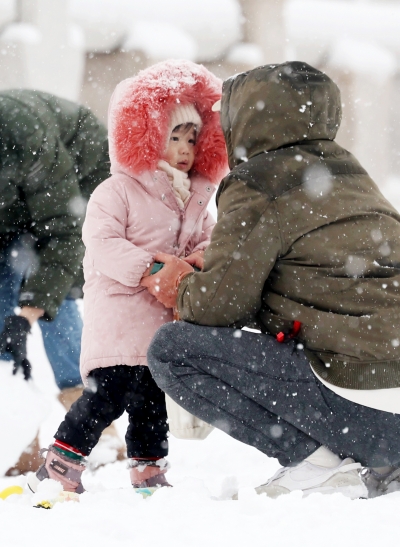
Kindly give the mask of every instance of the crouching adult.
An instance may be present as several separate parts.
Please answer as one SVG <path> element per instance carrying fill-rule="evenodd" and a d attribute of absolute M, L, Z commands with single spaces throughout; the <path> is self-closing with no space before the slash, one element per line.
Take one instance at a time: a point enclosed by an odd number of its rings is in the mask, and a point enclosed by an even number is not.
<path fill-rule="evenodd" d="M 280 462 L 283 468 L 256 491 L 274 497 L 296 490 L 327 493 L 341 492 L 351 498 L 373 496 L 396 489 L 400 463 L 400 215 L 386 200 L 358 161 L 334 141 L 341 119 L 340 91 L 327 75 L 302 62 L 291 62 L 257 68 L 224 81 L 221 109 L 221 120 L 228 150 L 231 172 L 221 183 L 217 197 L 218 219 L 205 255 L 203 272 L 193 272 L 183 261 L 160 254 L 156 259 L 166 263 L 160 273 L 143 281 L 149 291 L 168 307 L 176 307 L 182 321 L 163 326 L 157 333 L 148 351 L 149 367 L 158 385 L 185 409 Z M 240 330 L 247 325 L 262 332 Z"/>

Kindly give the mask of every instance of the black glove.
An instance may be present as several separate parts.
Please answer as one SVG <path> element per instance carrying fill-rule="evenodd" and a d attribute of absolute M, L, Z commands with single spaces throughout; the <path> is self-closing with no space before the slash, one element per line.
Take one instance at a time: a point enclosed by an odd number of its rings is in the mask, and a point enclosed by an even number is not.
<path fill-rule="evenodd" d="M 20 367 L 24 375 L 25 380 L 31 379 L 31 365 L 27 357 L 27 335 L 30 331 L 30 322 L 24 317 L 13 315 L 5 318 L 5 325 L 3 330 L 0 335 L 0 353 L 8 352 L 13 356 L 14 360 L 13 374 L 14 376 L 17 372 Z"/>

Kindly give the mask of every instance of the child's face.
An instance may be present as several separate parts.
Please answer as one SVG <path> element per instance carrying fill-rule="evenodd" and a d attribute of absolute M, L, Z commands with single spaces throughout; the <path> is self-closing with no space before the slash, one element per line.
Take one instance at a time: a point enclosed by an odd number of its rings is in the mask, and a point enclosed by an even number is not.
<path fill-rule="evenodd" d="M 180 127 L 176 130 L 172 131 L 165 153 L 165 159 L 172 167 L 184 172 L 188 173 L 192 167 L 194 162 L 196 150 L 196 134 L 195 129 L 193 126 L 188 130 L 184 127 Z"/>

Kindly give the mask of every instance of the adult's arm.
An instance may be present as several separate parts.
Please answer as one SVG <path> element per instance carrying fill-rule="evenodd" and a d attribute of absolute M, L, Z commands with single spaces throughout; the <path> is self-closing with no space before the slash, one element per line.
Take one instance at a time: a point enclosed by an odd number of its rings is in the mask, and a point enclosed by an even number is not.
<path fill-rule="evenodd" d="M 281 243 L 278 219 L 274 201 L 236 176 L 228 175 L 224 181 L 219 193 L 218 212 L 218 219 L 211 236 L 211 242 L 205 253 L 203 272 L 190 274 L 183 278 L 179 286 L 177 303 L 180 319 L 199 324 L 214 326 L 227 326 L 254 316 L 260 308 L 262 294 L 266 280 L 281 251 Z"/>

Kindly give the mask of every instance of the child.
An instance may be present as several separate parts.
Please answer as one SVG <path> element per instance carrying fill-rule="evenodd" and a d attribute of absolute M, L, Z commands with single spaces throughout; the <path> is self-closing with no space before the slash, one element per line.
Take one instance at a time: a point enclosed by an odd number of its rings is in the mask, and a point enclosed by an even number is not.
<path fill-rule="evenodd" d="M 226 151 L 218 114 L 210 109 L 221 96 L 221 81 L 202 66 L 186 61 L 169 61 L 159 63 L 120 83 L 113 94 L 109 110 L 109 140 L 112 176 L 96 188 L 89 202 L 83 230 L 83 240 L 86 247 L 84 262 L 85 283 L 84 300 L 85 311 L 81 360 L 81 374 L 86 387 L 83 394 L 67 413 L 56 434 L 54 443 L 48 449 L 45 462 L 28 483 L 34 492 L 39 481 L 49 477 L 62 483 L 64 490 L 79 493 L 84 492 L 80 476 L 85 468 L 85 459 L 99 440 L 102 431 L 126 410 L 130 417 L 126 440 L 131 482 L 135 488 L 151 488 L 168 485 L 165 475 L 168 449 L 165 395 L 157 386 L 149 373 L 146 356 L 148 346 L 157 329 L 172 318 L 172 311 L 161 304 L 140 284 L 143 277 L 151 273 L 155 254 L 160 251 L 185 259 L 188 265 L 202 265 L 202 253 L 208 244 L 214 221 L 207 212 L 207 205 L 213 193 L 213 187 L 226 172 Z"/>

